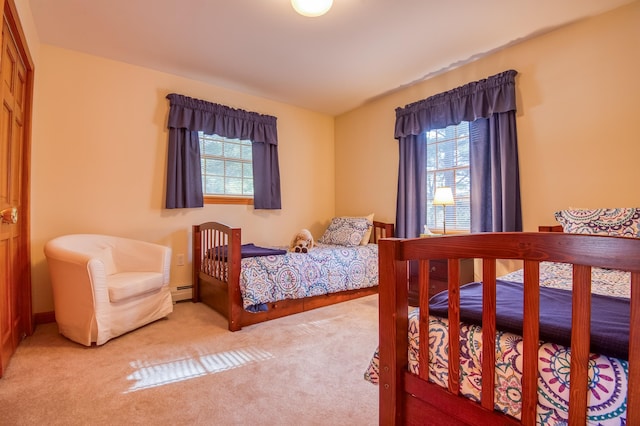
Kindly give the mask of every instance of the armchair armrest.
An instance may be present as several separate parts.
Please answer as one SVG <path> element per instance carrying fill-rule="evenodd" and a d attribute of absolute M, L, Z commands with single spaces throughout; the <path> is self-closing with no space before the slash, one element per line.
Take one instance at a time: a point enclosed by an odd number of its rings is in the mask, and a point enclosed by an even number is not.
<path fill-rule="evenodd" d="M 83 333 L 77 333 L 78 329 L 92 330 L 95 326 L 95 301 L 91 279 L 88 273 L 90 256 L 52 244 L 46 243 L 45 248 L 51 279 L 57 285 L 52 285 L 56 321 L 61 332 L 74 340 L 90 346 L 90 337 Z"/>

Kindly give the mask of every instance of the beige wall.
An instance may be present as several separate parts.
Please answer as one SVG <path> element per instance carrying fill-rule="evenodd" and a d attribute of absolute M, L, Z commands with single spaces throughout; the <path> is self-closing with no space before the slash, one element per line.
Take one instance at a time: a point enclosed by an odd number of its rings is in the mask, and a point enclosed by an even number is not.
<path fill-rule="evenodd" d="M 171 270 L 172 286 L 191 284 L 191 265 L 177 266 L 174 259 L 181 252 L 190 260 L 191 226 L 209 220 L 221 221 L 243 228 L 243 243 L 287 245 L 295 232 L 305 226 L 319 236 L 334 213 L 334 121 L 332 117 L 167 74 L 42 44 L 36 71 L 32 157 L 32 228 L 33 312 L 53 310 L 50 285 L 43 252 L 44 242 L 56 236 L 71 233 L 105 233 L 141 239 L 167 245 L 173 248 L 174 263 Z M 274 211 L 254 210 L 252 206 L 207 205 L 199 209 L 164 210 L 165 175 L 168 134 L 166 130 L 168 103 L 164 96 L 172 92 L 278 117 L 279 153 L 283 209 Z"/>
<path fill-rule="evenodd" d="M 555 224 L 554 211 L 569 207 L 607 207 L 640 206 L 640 192 L 636 186 L 640 151 L 638 116 L 640 112 L 640 1 L 630 5 L 606 14 L 580 22 L 512 46 L 423 82 L 379 98 L 336 119 L 336 183 L 336 214 L 343 214 L 373 209 L 378 217 L 395 220 L 395 212 L 398 156 L 397 143 L 394 138 L 395 108 L 509 69 L 518 70 L 516 79 L 518 103 L 517 124 L 519 147 L 524 230 L 536 230 L 539 224 Z"/>
<path fill-rule="evenodd" d="M 553 223 L 553 211 L 570 206 L 640 206 L 640 191 L 635 190 L 635 169 L 640 153 L 636 121 L 640 91 L 640 28 L 640 2 L 529 40 L 430 79 L 379 98 L 336 118 L 191 80 L 46 45 L 40 45 L 31 20 L 28 0 L 16 0 L 36 68 L 32 150 L 32 242 L 33 312 L 53 311 L 51 290 L 43 252 L 44 243 L 55 236 L 75 232 L 105 232 L 171 245 L 175 256 L 184 252 L 190 260 L 191 225 L 208 220 L 224 221 L 243 228 L 243 241 L 261 244 L 287 244 L 292 233 L 305 226 L 319 236 L 333 214 L 359 215 L 375 212 L 376 219 L 394 221 L 397 178 L 397 146 L 393 136 L 395 108 L 511 68 L 518 70 L 518 127 L 525 230 L 534 230 L 538 224 Z M 163 209 L 167 139 L 166 118 L 168 107 L 165 95 L 172 92 L 278 117 L 283 210 L 277 211 L 254 211 L 252 207 L 208 205 L 201 209 L 169 210 Z M 190 283 L 190 264 L 180 268 L 173 263 L 171 276 L 172 286 Z"/>

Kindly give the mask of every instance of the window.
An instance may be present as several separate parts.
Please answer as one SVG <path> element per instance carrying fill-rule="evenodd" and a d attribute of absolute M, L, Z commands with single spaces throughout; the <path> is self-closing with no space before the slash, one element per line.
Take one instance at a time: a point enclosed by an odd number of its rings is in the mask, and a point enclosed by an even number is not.
<path fill-rule="evenodd" d="M 227 202 L 231 199 L 249 200 L 253 198 L 252 142 L 248 140 L 231 139 L 215 135 L 209 135 L 199 132 L 203 193 L 204 197 L 223 197 Z"/>
<path fill-rule="evenodd" d="M 443 229 L 444 212 L 446 209 L 446 225 L 449 230 L 470 231 L 470 189 L 469 150 L 469 122 L 462 123 L 441 129 L 432 130 L 427 132 L 426 167 L 427 190 L 426 223 L 430 229 Z M 433 201 L 435 189 L 444 186 L 451 187 L 455 205 L 443 207 L 438 205 L 434 206 Z"/>

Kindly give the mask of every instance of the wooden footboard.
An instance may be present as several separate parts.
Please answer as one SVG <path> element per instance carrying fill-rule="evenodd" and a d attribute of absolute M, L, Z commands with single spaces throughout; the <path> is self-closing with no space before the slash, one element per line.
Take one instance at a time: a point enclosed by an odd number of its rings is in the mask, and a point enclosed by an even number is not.
<path fill-rule="evenodd" d="M 241 258 L 240 248 L 241 244 L 241 229 L 232 227 L 216 222 L 209 222 L 193 226 L 193 277 L 192 302 L 203 302 L 229 319 L 229 330 L 235 330 L 241 327 L 232 326 L 241 313 L 237 311 L 242 304 L 239 286 L 230 286 L 229 283 L 237 283 L 239 279 Z"/>
<path fill-rule="evenodd" d="M 193 302 L 203 302 L 227 318 L 229 330 L 236 331 L 246 326 L 341 302 L 377 293 L 379 286 L 299 299 L 290 299 L 268 304 L 266 312 L 248 313 L 243 307 L 239 283 L 241 260 L 241 230 L 214 221 L 193 226 L 193 287 L 192 298 Z M 374 220 L 371 242 L 377 243 L 379 239 L 393 237 L 394 225 Z"/>
<path fill-rule="evenodd" d="M 407 240 L 387 239 L 380 242 L 380 316 L 380 425 L 411 424 L 521 424 L 515 419 L 494 411 L 494 381 L 496 321 L 496 261 L 500 259 L 524 260 L 524 325 L 523 329 L 522 424 L 533 425 L 536 421 L 539 326 L 539 264 L 543 261 L 573 263 L 572 321 L 569 414 L 569 425 L 584 425 L 586 421 L 591 312 L 591 266 L 631 271 L 631 314 L 629 344 L 629 376 L 627 394 L 627 424 L 640 424 L 640 239 L 547 232 L 537 233 L 494 233 Z M 458 280 L 461 259 L 481 259 L 483 280 L 482 347 L 482 389 L 491 389 L 481 393 L 481 404 L 459 395 L 460 363 L 459 345 L 460 307 Z M 449 343 L 448 390 L 428 381 L 429 337 L 428 271 L 429 259 L 448 259 Z M 419 292 L 420 319 L 419 376 L 408 372 L 408 312 L 407 269 L 409 260 L 419 260 Z"/>

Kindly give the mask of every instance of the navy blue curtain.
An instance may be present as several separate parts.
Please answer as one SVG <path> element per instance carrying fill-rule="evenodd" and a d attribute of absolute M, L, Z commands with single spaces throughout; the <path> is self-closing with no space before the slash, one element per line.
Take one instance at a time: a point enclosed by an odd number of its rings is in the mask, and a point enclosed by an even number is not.
<path fill-rule="evenodd" d="M 476 131 L 476 135 L 485 135 L 485 139 L 475 139 L 475 145 L 484 149 L 476 149 L 470 158 L 472 173 L 479 168 L 472 163 L 477 162 L 482 169 L 488 164 L 490 168 L 486 173 L 499 173 L 509 170 L 507 175 L 497 177 L 491 182 L 502 183 L 509 181 L 501 190 L 496 190 L 491 187 L 484 187 L 486 176 L 475 182 L 472 174 L 471 202 L 472 206 L 477 202 L 484 210 L 488 202 L 493 210 L 499 209 L 501 214 L 493 214 L 487 218 L 481 215 L 476 220 L 490 220 L 490 224 L 475 225 L 472 210 L 472 232 L 489 227 L 493 230 L 506 231 L 522 231 L 521 220 L 515 116 L 516 107 L 515 86 L 516 71 L 509 70 L 502 73 L 489 77 L 396 109 L 395 139 L 398 139 L 400 155 L 396 220 L 396 236 L 406 238 L 418 237 L 425 223 L 426 183 L 424 178 L 426 166 L 426 155 L 418 155 L 418 148 L 410 146 L 416 144 L 424 144 L 425 140 L 418 136 L 430 130 L 444 128 L 465 121 L 474 122 L 479 119 L 488 119 L 510 113 L 512 121 L 507 120 L 510 131 L 484 132 Z M 516 156 L 510 156 L 506 163 L 492 161 L 488 163 L 485 157 L 493 148 L 505 145 L 516 148 L 507 150 Z M 501 226 L 493 225 L 499 217 Z M 411 182 L 415 187 L 408 187 L 407 182 Z M 502 129 L 508 125 L 500 123 Z M 495 137 L 494 142 L 490 141 L 490 137 Z M 500 198 L 496 198 L 495 194 L 500 194 Z M 510 201 L 503 202 L 505 198 Z"/>
<path fill-rule="evenodd" d="M 169 94 L 170 107 L 168 120 L 169 138 L 167 176 L 166 208 L 186 208 L 203 206 L 200 154 L 198 135 L 198 131 L 230 138 L 252 140 L 252 154 L 254 189 L 254 209 L 281 209 L 280 178 L 277 145 L 277 134 L 276 117 L 245 111 L 176 94 Z"/>
<path fill-rule="evenodd" d="M 416 135 L 408 135 L 399 141 L 400 157 L 399 155 L 400 169 L 404 172 L 399 174 L 398 185 L 396 223 L 394 231 L 395 237 L 416 238 L 420 233 L 425 221 L 426 202 L 425 198 L 426 172 L 425 160 L 426 156 L 426 131 Z M 423 200 L 423 202 L 416 202 L 416 200 Z"/>
<path fill-rule="evenodd" d="M 517 139 L 515 120 L 515 110 L 502 113 L 494 114 L 488 118 L 480 118 L 470 123 L 470 154 L 471 198 L 471 232 L 522 231 L 522 221 L 519 182 L 519 173 Z"/>

